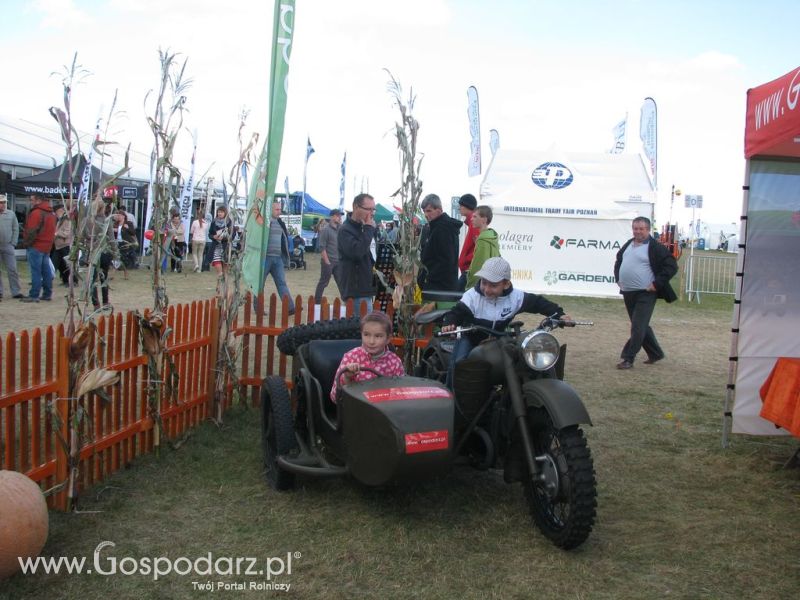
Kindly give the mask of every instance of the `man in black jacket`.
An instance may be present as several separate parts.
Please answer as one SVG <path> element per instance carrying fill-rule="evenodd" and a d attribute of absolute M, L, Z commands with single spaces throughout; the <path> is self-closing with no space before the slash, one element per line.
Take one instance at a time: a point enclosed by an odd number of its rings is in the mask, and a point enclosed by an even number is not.
<path fill-rule="evenodd" d="M 418 282 L 422 290 L 460 291 L 458 279 L 459 231 L 463 223 L 452 218 L 444 212 L 440 198 L 434 194 L 430 194 L 425 197 L 420 205 L 428 222 L 421 236 L 421 260 L 423 268 L 418 276 Z"/>
<path fill-rule="evenodd" d="M 360 314 L 363 304 L 367 304 L 367 310 L 371 310 L 375 288 L 373 284 L 373 267 L 376 257 L 376 228 L 374 218 L 376 208 L 374 198 L 368 194 L 362 193 L 354 197 L 352 213 L 340 228 L 337 241 L 339 261 L 335 268 L 335 275 L 341 286 L 340 290 L 342 299 L 354 298 L 354 310 Z"/>
<path fill-rule="evenodd" d="M 632 369 L 636 354 L 643 348 L 648 357 L 644 364 L 652 364 L 664 358 L 665 354 L 649 324 L 657 298 L 665 299 L 668 303 L 676 300 L 677 296 L 668 282 L 677 272 L 677 262 L 667 247 L 659 243 L 650 233 L 651 227 L 650 220 L 644 217 L 636 217 L 632 223 L 633 238 L 624 244 L 617 254 L 614 268 L 615 278 L 620 288 L 631 323 L 630 337 L 624 346 L 620 356 L 622 360 L 617 365 L 618 369 Z"/>

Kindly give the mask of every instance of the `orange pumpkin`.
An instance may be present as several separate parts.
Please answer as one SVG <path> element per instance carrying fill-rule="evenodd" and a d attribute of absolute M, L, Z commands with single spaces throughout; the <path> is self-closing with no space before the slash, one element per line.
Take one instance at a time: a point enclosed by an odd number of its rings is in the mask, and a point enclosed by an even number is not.
<path fill-rule="evenodd" d="M 1 470 L 0 475 L 0 580 L 11 575 L 20 569 L 18 557 L 36 557 L 44 546 L 48 533 L 48 512 L 45 499 L 38 485 L 26 476 L 18 472 Z"/>

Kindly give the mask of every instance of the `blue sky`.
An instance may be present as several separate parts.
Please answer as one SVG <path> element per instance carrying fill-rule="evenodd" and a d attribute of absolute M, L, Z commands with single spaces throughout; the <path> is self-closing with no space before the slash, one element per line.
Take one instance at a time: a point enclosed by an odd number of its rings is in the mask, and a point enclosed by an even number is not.
<path fill-rule="evenodd" d="M 480 178 L 466 177 L 469 141 L 466 113 L 466 87 L 476 85 L 480 94 L 484 165 L 488 164 L 488 129 L 498 128 L 503 148 L 543 150 L 555 143 L 565 151 L 602 152 L 612 146 L 611 129 L 627 112 L 629 121 L 628 151 L 637 152 L 639 108 L 646 95 L 659 102 L 659 183 L 657 217 L 666 220 L 671 184 L 705 198 L 704 220 L 727 223 L 739 217 L 744 164 L 742 151 L 746 89 L 780 76 L 800 64 L 796 33 L 800 2 L 568 1 L 407 0 L 401 3 L 379 0 L 297 0 L 296 30 L 292 52 L 287 126 L 279 182 L 288 175 L 292 189 L 301 186 L 306 135 L 317 149 L 308 166 L 308 192 L 332 207 L 338 200 L 339 167 L 343 152 L 348 151 L 347 201 L 365 181 L 378 200 L 387 203 L 398 182 L 397 156 L 389 132 L 396 117 L 386 90 L 385 66 L 416 93 L 425 190 L 446 197 L 479 190 Z M 168 47 L 185 54 L 194 83 L 189 92 L 187 126 L 198 131 L 198 165 L 227 171 L 236 159 L 235 138 L 240 108 L 250 108 L 249 127 L 265 136 L 271 11 L 267 2 L 245 0 L 232 4 L 209 0 L 11 0 L 3 3 L 4 20 L 10 24 L 0 42 L 0 54 L 22 93 L 4 93 L 0 113 L 48 122 L 47 108 L 60 102 L 59 72 L 77 50 L 80 62 L 93 73 L 74 92 L 75 118 L 81 128 L 91 130 L 101 105 L 108 107 L 116 88 L 125 117 L 114 125 L 121 141 L 132 141 L 137 150 L 149 154 L 149 136 L 144 121 L 143 98 L 158 83 L 158 47 Z M 186 161 L 190 152 L 188 133 L 179 148 Z M 674 216 L 686 224 L 691 216 L 678 208 Z"/>

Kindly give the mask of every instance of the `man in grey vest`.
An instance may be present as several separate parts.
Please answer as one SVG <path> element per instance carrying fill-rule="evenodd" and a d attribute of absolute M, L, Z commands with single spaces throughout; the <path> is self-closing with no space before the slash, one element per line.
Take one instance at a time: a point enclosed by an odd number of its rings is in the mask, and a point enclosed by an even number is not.
<path fill-rule="evenodd" d="M 320 278 L 315 291 L 315 303 L 320 304 L 324 290 L 329 283 L 332 275 L 341 294 L 341 290 L 336 267 L 339 261 L 338 248 L 338 233 L 342 218 L 342 212 L 338 209 L 334 209 L 330 211 L 330 223 L 322 229 L 319 235 L 318 246 L 321 253 L 321 269 Z"/>
<path fill-rule="evenodd" d="M 264 279 L 270 274 L 273 276 L 279 297 L 284 298 L 288 297 L 289 308 L 288 315 L 293 315 L 295 311 L 295 304 L 285 280 L 285 268 L 289 263 L 288 231 L 284 222 L 280 219 L 281 209 L 281 202 L 275 202 L 272 206 L 268 243 L 264 263 Z"/>
<path fill-rule="evenodd" d="M 667 247 L 661 244 L 650 235 L 650 220 L 645 217 L 636 217 L 632 223 L 633 238 L 627 241 L 617 253 L 614 271 L 631 323 L 630 337 L 624 346 L 620 356 L 622 360 L 617 365 L 617 369 L 632 369 L 636 355 L 640 349 L 644 349 L 648 357 L 644 364 L 653 364 L 663 359 L 665 354 L 649 324 L 657 298 L 665 299 L 668 303 L 676 300 L 677 296 L 668 282 L 677 272 L 677 262 Z"/>

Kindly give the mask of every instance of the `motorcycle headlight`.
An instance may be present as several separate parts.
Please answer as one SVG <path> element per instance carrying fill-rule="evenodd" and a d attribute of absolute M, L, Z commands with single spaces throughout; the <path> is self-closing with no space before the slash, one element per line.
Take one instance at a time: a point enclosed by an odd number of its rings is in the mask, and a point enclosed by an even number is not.
<path fill-rule="evenodd" d="M 528 334 L 523 340 L 521 346 L 524 358 L 528 366 L 533 369 L 539 371 L 543 371 L 552 367 L 558 359 L 560 350 L 560 346 L 557 340 L 554 336 L 547 332 L 539 330 Z"/>

